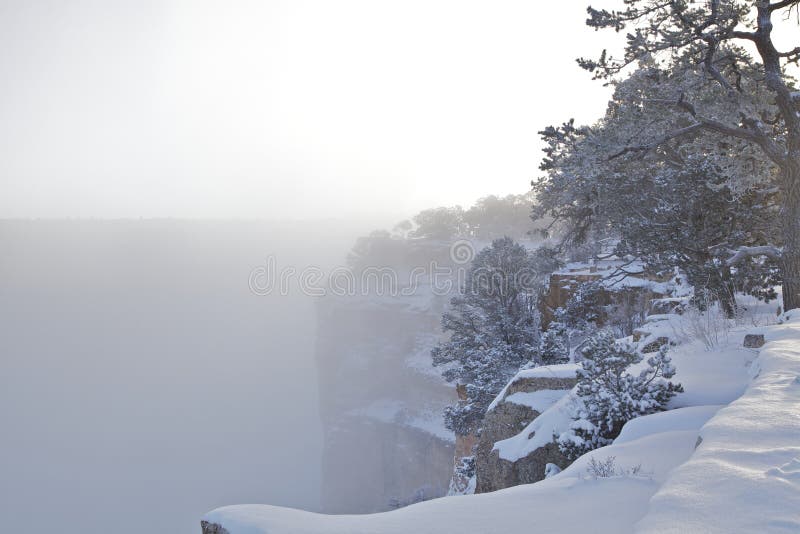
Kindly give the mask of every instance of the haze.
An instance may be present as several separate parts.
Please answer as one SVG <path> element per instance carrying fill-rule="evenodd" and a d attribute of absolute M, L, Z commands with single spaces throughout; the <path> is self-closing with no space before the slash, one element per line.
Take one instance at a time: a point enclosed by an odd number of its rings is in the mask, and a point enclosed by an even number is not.
<path fill-rule="evenodd" d="M 183 217 L 306 218 L 408 214 L 435 205 L 469 204 L 482 195 L 524 192 L 539 163 L 538 128 L 568 119 L 593 120 L 604 107 L 606 92 L 574 63 L 574 58 L 613 42 L 613 36 L 598 33 L 592 44 L 569 37 L 584 30 L 585 2 L 559 3 L 557 19 L 548 4 L 528 1 L 478 2 L 409 1 L 403 2 L 346 1 L 220 2 L 206 0 L 119 2 L 92 0 L 79 2 L 6 0 L 0 4 L 0 115 L 0 214 L 5 217 Z"/>
<path fill-rule="evenodd" d="M 602 115 L 610 92 L 575 64 L 574 58 L 620 47 L 622 36 L 586 31 L 586 1 L 256 0 L 0 0 L 0 449 L 0 514 L 5 532 L 111 534 L 197 532 L 202 514 L 221 505 L 252 502 L 325 510 L 323 436 L 351 407 L 344 402 L 325 413 L 324 398 L 364 401 L 348 372 L 370 379 L 371 368 L 359 364 L 378 354 L 404 365 L 407 352 L 428 367 L 430 344 L 439 334 L 440 304 L 395 323 L 367 305 L 360 311 L 328 308 L 346 327 L 341 335 L 318 327 L 319 301 L 303 295 L 259 297 L 248 288 L 248 275 L 273 255 L 282 269 L 340 266 L 358 238 L 436 206 L 472 205 L 480 196 L 525 194 L 541 160 L 539 129 L 571 119 L 587 124 Z M 384 466 L 355 457 L 329 453 L 329 474 L 346 474 L 327 486 L 327 497 L 340 492 L 339 511 L 358 512 L 374 505 L 338 489 L 390 480 L 401 462 L 373 477 Z M 453 397 L 452 387 L 437 383 L 439 398 Z M 396 497 L 406 498 L 414 488 L 398 486 Z M 391 387 L 401 391 L 407 384 L 394 378 Z M 349 471 L 360 460 L 362 472 Z"/>

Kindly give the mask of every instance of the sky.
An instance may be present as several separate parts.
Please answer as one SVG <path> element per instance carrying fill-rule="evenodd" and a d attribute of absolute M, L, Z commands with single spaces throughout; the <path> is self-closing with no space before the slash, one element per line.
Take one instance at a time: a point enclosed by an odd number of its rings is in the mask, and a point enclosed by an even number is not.
<path fill-rule="evenodd" d="M 536 131 L 575 116 L 580 123 L 597 119 L 604 110 L 609 91 L 576 66 L 574 59 L 619 42 L 617 36 L 585 28 L 585 2 L 475 1 L 247 1 L 175 0 L 124 2 L 107 0 L 59 1 L 1 0 L 0 17 L 0 218 L 135 218 L 139 217 L 296 219 L 389 216 L 406 217 L 427 206 L 469 204 L 485 194 L 523 193 L 537 173 L 541 145 Z"/>

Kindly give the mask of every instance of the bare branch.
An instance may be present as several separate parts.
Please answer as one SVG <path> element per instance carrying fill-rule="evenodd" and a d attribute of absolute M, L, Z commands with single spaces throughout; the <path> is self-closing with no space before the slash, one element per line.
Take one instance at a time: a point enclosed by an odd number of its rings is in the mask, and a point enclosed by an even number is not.
<path fill-rule="evenodd" d="M 672 139 L 677 138 L 698 130 L 703 127 L 703 123 L 694 123 L 692 125 L 676 130 L 665 135 L 649 143 L 625 147 L 617 153 L 611 155 L 608 159 L 609 161 L 622 156 L 630 152 L 646 152 L 654 149 Z"/>
<path fill-rule="evenodd" d="M 748 141 L 759 146 L 770 159 L 777 165 L 782 167 L 787 164 L 786 154 L 776 142 L 759 128 L 759 121 L 743 117 L 743 123 L 748 127 L 740 127 L 730 126 L 713 119 L 698 117 L 694 106 L 689 102 L 685 100 L 683 94 L 675 101 L 659 101 L 659 103 L 668 103 L 676 106 L 686 111 L 694 117 L 696 122 L 686 127 L 675 130 L 645 144 L 628 146 L 611 155 L 608 159 L 612 160 L 631 152 L 646 152 L 654 149 L 670 140 L 681 137 L 701 129 L 707 130 Z"/>
<path fill-rule="evenodd" d="M 783 0 L 773 4 L 770 4 L 768 8 L 770 12 L 777 10 L 794 5 L 800 4 L 800 0 Z"/>
<path fill-rule="evenodd" d="M 759 146 L 770 159 L 778 166 L 783 167 L 787 164 L 785 152 L 781 148 L 772 138 L 761 132 L 749 129 L 729 126 L 715 120 L 699 118 L 698 120 L 705 129 L 751 142 Z"/>
<path fill-rule="evenodd" d="M 738 31 L 732 31 L 730 35 L 734 38 L 743 39 L 752 41 L 756 41 L 756 34 L 752 32 Z"/>

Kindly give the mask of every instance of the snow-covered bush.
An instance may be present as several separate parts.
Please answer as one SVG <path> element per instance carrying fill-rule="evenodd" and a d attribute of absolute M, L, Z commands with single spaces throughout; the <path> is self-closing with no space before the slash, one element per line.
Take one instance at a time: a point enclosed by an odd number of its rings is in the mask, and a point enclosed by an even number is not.
<path fill-rule="evenodd" d="M 593 457 L 590 460 L 587 470 L 588 474 L 595 479 L 600 478 L 609 478 L 617 475 L 616 460 L 616 456 L 608 456 L 605 460 L 599 461 Z"/>
<path fill-rule="evenodd" d="M 576 412 L 569 431 L 561 434 L 558 439 L 559 447 L 567 457 L 574 459 L 591 450 L 611 443 L 619 434 L 624 424 L 634 418 L 664 410 L 669 400 L 677 393 L 683 391 L 682 385 L 667 381 L 676 373 L 665 345 L 647 360 L 647 364 L 637 376 L 628 372 L 629 367 L 640 363 L 644 357 L 630 344 L 617 342 L 608 330 L 598 332 L 587 341 L 578 373 Z"/>
<path fill-rule="evenodd" d="M 545 467 L 545 478 L 549 478 L 556 475 L 562 471 L 560 467 L 553 463 L 547 463 Z"/>
<path fill-rule="evenodd" d="M 616 465 L 616 456 L 607 456 L 605 460 L 599 461 L 595 457 L 591 457 L 587 468 L 587 473 L 591 478 L 595 480 L 603 478 L 607 478 L 627 476 L 637 477 L 643 475 L 641 463 L 629 468 L 618 468 Z"/>
<path fill-rule="evenodd" d="M 687 307 L 677 324 L 677 334 L 685 340 L 700 340 L 708 351 L 726 342 L 732 325 L 732 320 L 728 318 L 726 313 L 719 304 L 715 302 L 709 297 L 699 297 L 695 295 L 695 302 L 702 298 L 702 305 L 693 304 Z"/>
<path fill-rule="evenodd" d="M 547 329 L 542 333 L 539 344 L 539 359 L 542 364 L 548 365 L 564 363 L 568 362 L 570 357 L 570 332 L 564 319 L 564 311 L 560 308 L 556 311 L 554 320 L 550 322 Z"/>
<path fill-rule="evenodd" d="M 467 456 L 460 459 L 455 466 L 453 475 L 451 479 L 448 495 L 465 495 L 474 493 L 476 482 L 476 477 L 475 456 Z"/>

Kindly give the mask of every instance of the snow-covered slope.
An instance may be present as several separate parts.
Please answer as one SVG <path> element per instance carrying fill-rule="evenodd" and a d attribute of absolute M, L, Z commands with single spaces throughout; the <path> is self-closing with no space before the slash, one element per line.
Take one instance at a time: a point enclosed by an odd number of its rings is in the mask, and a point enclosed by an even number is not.
<path fill-rule="evenodd" d="M 630 421 L 614 444 L 588 453 L 559 474 L 538 483 L 485 494 L 437 499 L 388 513 L 357 516 L 326 516 L 290 509 L 259 505 L 233 506 L 212 511 L 205 519 L 222 525 L 232 534 L 382 534 L 455 532 L 465 534 L 532 531 L 541 533 L 586 532 L 800 532 L 800 312 L 781 325 L 729 332 L 729 344 L 709 352 L 696 342 L 675 349 L 675 361 L 688 393 L 676 399 L 676 409 Z M 762 331 L 769 342 L 750 366 L 755 352 L 739 349 L 744 332 Z M 597 465 L 606 463 L 613 473 L 599 473 Z"/>
<path fill-rule="evenodd" d="M 735 532 L 800 532 L 800 312 L 794 310 L 788 314 L 797 316 L 783 325 L 765 329 L 765 337 L 769 343 L 762 348 L 759 358 L 752 367 L 754 378 L 745 394 L 723 409 L 700 430 L 702 441 L 691 458 L 676 469 L 650 502 L 648 512 L 637 526 L 637 533 L 692 532 L 726 533 Z"/>
<path fill-rule="evenodd" d="M 536 532 L 604 532 L 613 533 L 630 531 L 632 525 L 641 518 L 649 499 L 666 479 L 670 470 L 691 457 L 702 420 L 698 421 L 695 413 L 689 408 L 669 414 L 682 423 L 679 430 L 658 431 L 658 425 L 648 424 L 646 420 L 663 414 L 642 418 L 636 421 L 638 439 L 600 449 L 582 458 L 558 475 L 536 484 L 520 486 L 492 493 L 434 500 L 387 513 L 353 516 L 327 516 L 278 507 L 253 505 L 221 508 L 209 514 L 205 519 L 222 525 L 232 534 L 364 534 L 371 533 L 390 534 L 459 532 L 479 534 L 526 531 L 535 526 Z M 592 458 L 602 461 L 615 455 L 617 469 L 630 470 L 641 464 L 641 474 L 594 479 L 586 470 Z M 571 506 L 580 507 L 581 513 L 571 513 Z"/>

